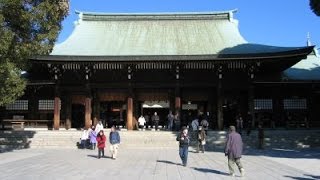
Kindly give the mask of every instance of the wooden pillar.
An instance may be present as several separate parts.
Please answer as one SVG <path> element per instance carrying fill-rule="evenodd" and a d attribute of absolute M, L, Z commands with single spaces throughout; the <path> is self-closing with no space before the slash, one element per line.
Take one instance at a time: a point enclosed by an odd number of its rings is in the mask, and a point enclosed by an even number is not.
<path fill-rule="evenodd" d="M 127 129 L 129 130 L 133 130 L 133 99 L 132 97 L 128 97 L 127 102 Z"/>
<path fill-rule="evenodd" d="M 176 95 L 175 100 L 175 110 L 174 114 L 176 117 L 177 118 L 176 121 L 177 124 L 176 125 L 180 127 L 176 127 L 176 129 L 179 128 L 180 130 L 181 124 L 181 107 L 182 109 L 181 101 L 181 97 L 177 97 Z"/>
<path fill-rule="evenodd" d="M 65 128 L 68 129 L 72 127 L 72 120 L 71 122 L 72 114 L 72 105 L 71 96 L 72 95 L 68 94 L 67 93 L 65 106 L 66 110 L 66 117 Z"/>
<path fill-rule="evenodd" d="M 96 125 L 100 119 L 100 101 L 97 95 L 97 93 L 94 93 L 93 104 L 93 125 Z"/>
<path fill-rule="evenodd" d="M 175 97 L 175 110 L 180 110 L 181 108 L 181 98 L 179 97 Z"/>
<path fill-rule="evenodd" d="M 217 93 L 217 116 L 218 128 L 219 130 L 223 130 L 224 126 L 223 113 L 223 107 L 224 99 L 222 87 L 222 83 L 220 79 L 218 82 Z"/>
<path fill-rule="evenodd" d="M 60 104 L 61 102 L 60 97 L 56 96 L 54 99 L 54 113 L 53 126 L 55 130 L 59 130 L 60 126 Z"/>
<path fill-rule="evenodd" d="M 174 113 L 177 119 L 176 122 L 178 127 L 176 127 L 176 129 L 180 129 L 181 125 L 181 110 L 182 106 L 181 99 L 181 92 L 179 78 L 176 79 L 175 94 L 175 111 Z M 177 71 L 177 75 L 175 76 L 180 77 L 179 75 L 179 71 Z"/>
<path fill-rule="evenodd" d="M 132 70 L 131 66 L 128 66 L 128 71 L 127 75 L 128 79 L 128 90 L 127 107 L 127 120 L 126 125 L 128 130 L 133 130 L 134 126 L 133 108 L 133 90 L 131 80 L 132 82 L 133 73 L 132 75 Z"/>
<path fill-rule="evenodd" d="M 209 95 L 207 107 L 206 113 L 207 119 L 209 122 L 209 127 L 215 129 L 213 128 L 217 128 L 216 122 L 215 119 L 216 121 L 215 112 L 216 106 L 214 102 L 214 100 L 213 93 L 210 93 Z M 215 93 L 216 94 L 215 90 L 211 90 Z"/>
<path fill-rule="evenodd" d="M 252 85 L 250 85 L 248 94 L 249 110 L 251 117 L 251 127 L 254 128 L 255 126 L 255 119 L 254 104 L 254 86 Z"/>
<path fill-rule="evenodd" d="M 90 97 L 86 97 L 85 100 L 85 126 L 86 128 L 90 128 L 90 127 L 92 124 L 91 115 L 92 111 L 91 104 L 91 99 Z"/>
<path fill-rule="evenodd" d="M 180 112 L 182 104 L 181 106 L 181 94 L 179 78 L 176 80 L 175 89 L 175 110 L 176 112 Z M 179 71 L 178 71 L 176 76 L 179 77 Z"/>

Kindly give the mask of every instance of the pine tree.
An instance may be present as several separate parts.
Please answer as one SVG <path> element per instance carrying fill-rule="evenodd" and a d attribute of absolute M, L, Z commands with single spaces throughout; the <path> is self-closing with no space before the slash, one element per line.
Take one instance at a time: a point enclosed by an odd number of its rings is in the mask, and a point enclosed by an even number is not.
<path fill-rule="evenodd" d="M 318 16 L 320 16 L 320 0 L 310 0 L 310 4 L 309 2 L 312 11 Z"/>

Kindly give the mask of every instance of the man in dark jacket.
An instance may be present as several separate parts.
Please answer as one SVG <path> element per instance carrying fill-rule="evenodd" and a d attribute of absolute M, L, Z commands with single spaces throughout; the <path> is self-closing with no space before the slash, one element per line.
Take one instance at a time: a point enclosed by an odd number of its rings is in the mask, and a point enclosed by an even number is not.
<path fill-rule="evenodd" d="M 177 137 L 176 140 L 179 141 L 179 154 L 182 161 L 183 166 L 187 166 L 188 153 L 188 149 L 190 141 L 190 139 L 188 135 L 188 129 L 185 127 L 183 127 L 182 130 Z"/>
<path fill-rule="evenodd" d="M 117 157 L 118 150 L 120 142 L 120 136 L 118 132 L 116 130 L 115 126 L 112 126 L 111 129 L 111 131 L 109 135 L 110 148 L 111 156 L 112 154 L 112 159 L 114 159 L 114 161 Z"/>
<path fill-rule="evenodd" d="M 157 112 L 154 112 L 154 114 L 151 119 L 152 119 L 153 123 L 155 125 L 155 129 L 157 132 L 158 128 L 158 127 L 160 119 L 158 115 L 157 116 Z"/>
<path fill-rule="evenodd" d="M 242 155 L 243 145 L 242 139 L 240 135 L 240 134 L 237 133 L 236 130 L 235 126 L 230 126 L 229 133 L 227 137 L 227 141 L 225 147 L 225 155 L 228 156 L 228 165 L 230 173 L 231 176 L 235 176 L 233 166 L 234 168 L 234 162 L 237 165 L 241 174 L 241 176 L 244 176 L 244 169 L 240 161 L 241 155 Z"/>

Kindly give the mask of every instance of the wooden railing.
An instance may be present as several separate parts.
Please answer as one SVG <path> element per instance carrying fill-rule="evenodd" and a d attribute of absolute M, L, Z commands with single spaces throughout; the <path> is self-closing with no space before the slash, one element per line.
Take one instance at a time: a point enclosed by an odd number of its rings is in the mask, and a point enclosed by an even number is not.
<path fill-rule="evenodd" d="M 38 120 L 20 119 L 3 119 L 2 122 L 2 127 L 3 129 L 6 125 L 10 125 L 13 129 L 17 128 L 17 127 L 22 129 L 26 127 L 47 127 L 49 128 L 53 126 L 53 120 Z M 60 123 L 60 127 L 64 127 L 65 125 L 65 121 L 61 120 Z"/>

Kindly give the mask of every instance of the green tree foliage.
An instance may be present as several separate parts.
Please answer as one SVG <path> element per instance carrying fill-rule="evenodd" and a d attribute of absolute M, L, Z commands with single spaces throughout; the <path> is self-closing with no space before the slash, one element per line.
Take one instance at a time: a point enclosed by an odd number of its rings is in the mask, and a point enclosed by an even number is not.
<path fill-rule="evenodd" d="M 0 97 L 1 97 L 0 101 L 0 105 L 4 105 L 12 102 L 18 97 L 22 95 L 25 87 L 26 86 L 26 82 L 20 77 L 21 73 L 19 69 L 15 67 L 14 63 L 6 62 L 4 63 L 0 63 L 0 75 L 1 73 L 0 80 L 1 84 L 0 91 Z"/>
<path fill-rule="evenodd" d="M 0 0 L 0 80 L 0 106 L 5 105 L 12 102 L 23 94 L 24 89 L 26 85 L 26 80 L 22 79 L 20 75 L 22 70 L 27 70 L 29 67 L 28 59 L 32 56 L 37 55 L 46 55 L 50 53 L 61 29 L 61 22 L 67 16 L 69 5 L 67 0 Z"/>
<path fill-rule="evenodd" d="M 312 10 L 317 16 L 320 16 L 320 0 L 310 0 L 310 3 L 309 3 Z"/>

